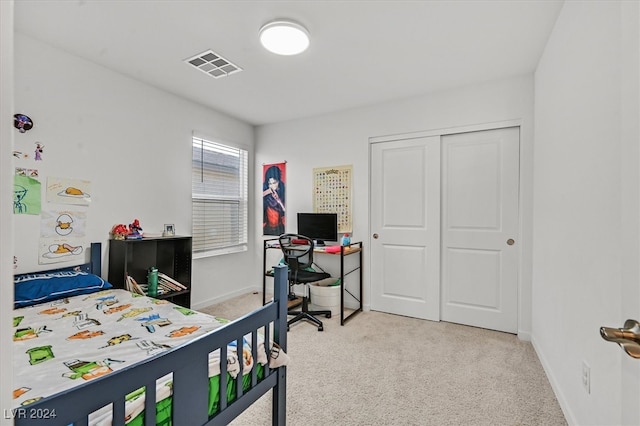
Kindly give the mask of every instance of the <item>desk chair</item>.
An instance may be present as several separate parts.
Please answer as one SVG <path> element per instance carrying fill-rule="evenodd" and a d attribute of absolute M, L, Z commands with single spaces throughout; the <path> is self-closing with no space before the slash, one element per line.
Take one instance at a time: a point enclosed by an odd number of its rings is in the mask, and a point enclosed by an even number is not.
<path fill-rule="evenodd" d="M 302 309 L 288 311 L 288 315 L 295 315 L 295 317 L 287 321 L 288 327 L 295 322 L 305 319 L 317 325 L 319 331 L 323 331 L 323 322 L 314 316 L 317 315 L 325 315 L 327 319 L 331 317 L 331 310 L 315 311 L 309 311 L 308 304 L 310 300 L 310 291 L 308 284 L 317 281 L 330 277 L 330 274 L 325 272 L 316 272 L 308 270 L 313 264 L 313 256 L 314 244 L 312 240 L 308 237 L 296 234 L 284 234 L 279 237 L 279 241 L 284 257 L 284 262 L 289 266 L 288 276 L 290 295 L 296 297 L 293 293 L 293 284 L 305 284 L 305 293 L 302 299 Z"/>

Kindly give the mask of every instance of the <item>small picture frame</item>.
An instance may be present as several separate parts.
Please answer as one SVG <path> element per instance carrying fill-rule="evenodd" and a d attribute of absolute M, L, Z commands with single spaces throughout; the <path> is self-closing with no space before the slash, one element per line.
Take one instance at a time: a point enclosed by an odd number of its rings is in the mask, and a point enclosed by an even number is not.
<path fill-rule="evenodd" d="M 164 226 L 164 230 L 162 235 L 166 237 L 167 236 L 174 236 L 175 234 L 175 229 L 174 224 L 165 224 Z"/>

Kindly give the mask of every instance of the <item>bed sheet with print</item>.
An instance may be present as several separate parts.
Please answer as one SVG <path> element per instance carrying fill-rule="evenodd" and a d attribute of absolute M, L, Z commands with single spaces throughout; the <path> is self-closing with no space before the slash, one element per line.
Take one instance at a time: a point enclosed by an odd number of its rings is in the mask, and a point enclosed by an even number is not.
<path fill-rule="evenodd" d="M 55 298 L 15 309 L 13 322 L 14 330 L 13 356 L 14 364 L 14 407 L 12 414 L 18 424 L 26 424 L 155 425 L 226 424 L 268 390 L 274 389 L 272 424 L 284 424 L 286 374 L 285 359 L 286 332 L 278 328 L 282 314 L 286 328 L 286 278 L 282 278 L 285 304 L 283 313 L 275 302 L 232 322 L 164 301 L 111 288 L 108 283 L 74 296 Z M 75 276 L 82 271 L 63 271 L 62 276 Z M 15 281 L 18 289 L 19 280 L 29 276 L 25 274 Z"/>

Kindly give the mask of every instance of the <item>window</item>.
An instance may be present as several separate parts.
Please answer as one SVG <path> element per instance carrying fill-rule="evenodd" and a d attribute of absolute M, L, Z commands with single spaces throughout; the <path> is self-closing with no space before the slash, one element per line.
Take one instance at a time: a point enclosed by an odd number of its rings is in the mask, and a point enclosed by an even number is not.
<path fill-rule="evenodd" d="M 248 150 L 193 137 L 192 174 L 192 232 L 194 253 L 206 253 L 212 255 L 247 250 L 248 208 Z"/>

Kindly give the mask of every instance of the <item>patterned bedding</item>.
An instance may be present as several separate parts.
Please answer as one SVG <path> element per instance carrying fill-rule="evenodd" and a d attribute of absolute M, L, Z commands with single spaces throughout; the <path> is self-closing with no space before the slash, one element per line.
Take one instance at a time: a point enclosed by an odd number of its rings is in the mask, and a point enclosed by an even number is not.
<path fill-rule="evenodd" d="M 14 407 L 17 408 L 72 387 L 79 383 L 105 375 L 162 352 L 222 326 L 227 321 L 163 301 L 137 295 L 117 288 L 14 310 Z M 239 368 L 234 341 L 228 349 L 228 372 L 233 377 L 237 376 Z M 250 336 L 245 336 L 243 352 L 244 374 L 250 372 L 254 363 L 249 345 Z M 219 350 L 210 354 L 209 377 L 219 375 Z M 157 392 L 158 400 L 170 394 L 170 377 L 160 382 Z M 263 365 L 268 361 L 259 335 L 260 349 L 258 353 L 258 362 Z M 127 403 L 127 413 L 130 418 L 143 404 L 143 398 L 137 398 L 138 409 Z"/>

